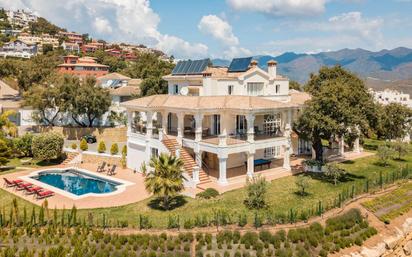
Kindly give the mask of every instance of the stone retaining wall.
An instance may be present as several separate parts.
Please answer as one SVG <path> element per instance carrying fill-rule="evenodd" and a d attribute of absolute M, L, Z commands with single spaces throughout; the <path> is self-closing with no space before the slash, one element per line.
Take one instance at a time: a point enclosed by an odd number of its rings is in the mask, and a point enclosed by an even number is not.
<path fill-rule="evenodd" d="M 101 154 L 89 152 L 83 152 L 82 155 L 82 162 L 85 163 L 92 163 L 99 164 L 103 162 L 104 161 L 112 165 L 115 164 L 120 167 L 121 167 L 121 156 L 119 155 L 117 155 Z"/>
<path fill-rule="evenodd" d="M 63 135 L 66 139 L 71 140 L 79 140 L 83 136 L 88 134 L 92 134 L 97 137 L 97 141 L 105 140 L 115 142 L 127 142 L 127 127 L 116 127 L 118 128 L 106 127 L 87 128 L 81 127 L 58 127 L 38 126 L 34 126 L 32 131 L 39 133 L 46 132 L 50 132 L 50 131 L 59 133 Z"/>

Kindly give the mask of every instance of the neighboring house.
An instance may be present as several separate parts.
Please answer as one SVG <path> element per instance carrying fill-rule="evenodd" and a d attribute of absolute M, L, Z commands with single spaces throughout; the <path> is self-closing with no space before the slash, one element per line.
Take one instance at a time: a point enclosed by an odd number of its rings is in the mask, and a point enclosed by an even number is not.
<path fill-rule="evenodd" d="M 386 89 L 382 91 L 375 91 L 371 89 L 369 89 L 370 92 L 374 98 L 376 102 L 385 105 L 392 103 L 399 103 L 407 106 L 412 108 L 412 102 L 410 98 L 410 95 L 405 93 L 390 89 Z"/>
<path fill-rule="evenodd" d="M 80 47 L 78 43 L 71 43 L 67 41 L 64 41 L 61 45 L 62 49 L 70 53 L 78 53 L 76 54 L 80 53 Z"/>
<path fill-rule="evenodd" d="M 101 43 L 96 41 L 92 41 L 91 43 L 85 44 L 81 46 L 81 50 L 83 54 L 93 53 L 98 50 L 104 50 L 105 46 L 104 43 Z"/>
<path fill-rule="evenodd" d="M 151 157 L 162 153 L 176 153 L 184 162 L 185 175 L 188 181 L 185 186 L 192 186 L 215 180 L 222 185 L 228 184 L 229 179 L 244 175 L 253 176 L 256 166 L 264 166 L 272 161 L 272 168 L 277 167 L 281 170 L 290 170 L 290 155 L 295 154 L 311 154 L 311 144 L 301 139 L 291 130 L 293 120 L 297 117 L 306 100 L 310 99 L 309 94 L 289 89 L 289 80 L 277 73 L 277 63 L 273 61 L 268 62 L 268 70 L 262 70 L 252 58 L 233 59 L 229 68 L 211 67 L 209 59 L 194 61 L 182 61 L 177 64 L 171 74 L 163 77 L 168 83 L 168 95 L 156 95 L 140 98 L 120 104 L 127 109 L 128 119 L 128 154 L 127 167 L 138 171 L 143 163 L 149 163 Z"/>
<path fill-rule="evenodd" d="M 37 16 L 35 15 L 31 12 L 23 10 L 19 10 L 15 11 L 11 10 L 7 10 L 6 13 L 7 14 L 9 23 L 11 24 L 13 28 L 28 28 L 29 23 L 37 21 Z"/>
<path fill-rule="evenodd" d="M 77 33 L 73 32 L 60 31 L 59 34 L 60 37 L 65 38 L 65 42 L 66 41 L 70 43 L 74 43 L 81 44 L 83 43 L 83 39 L 82 35 Z"/>
<path fill-rule="evenodd" d="M 28 44 L 20 40 L 16 40 L 11 42 L 6 43 L 1 47 L 0 48 L 0 57 L 9 57 L 26 58 L 30 58 L 35 55 L 37 54 L 37 45 L 35 44 Z"/>
<path fill-rule="evenodd" d="M 81 77 L 91 76 L 98 77 L 108 74 L 109 70 L 109 66 L 97 63 L 95 58 L 89 57 L 85 57 L 81 58 L 77 56 L 73 55 L 63 56 L 64 62 L 65 63 L 58 65 L 57 69 L 59 73 L 65 74 L 69 74 Z"/>
<path fill-rule="evenodd" d="M 25 43 L 33 45 L 33 44 L 37 44 L 39 48 L 39 51 L 42 51 L 43 44 L 44 45 L 48 44 L 53 46 L 53 48 L 58 48 L 59 46 L 59 42 L 57 37 L 52 36 L 48 34 L 43 34 L 38 36 L 29 34 L 30 33 L 21 33 L 17 38 Z"/>
<path fill-rule="evenodd" d="M 137 56 L 132 52 L 134 51 L 124 51 L 119 49 L 113 48 L 109 49 L 106 49 L 105 52 L 112 56 L 119 58 L 123 58 L 125 60 L 132 61 L 137 59 Z"/>
<path fill-rule="evenodd" d="M 112 100 L 112 106 L 120 107 L 120 103 L 130 100 L 132 97 L 140 94 L 140 85 L 143 80 L 137 79 L 131 79 L 131 78 L 118 73 L 111 73 L 97 78 L 97 84 L 102 87 L 109 89 Z M 126 109 L 122 108 L 123 112 Z"/>

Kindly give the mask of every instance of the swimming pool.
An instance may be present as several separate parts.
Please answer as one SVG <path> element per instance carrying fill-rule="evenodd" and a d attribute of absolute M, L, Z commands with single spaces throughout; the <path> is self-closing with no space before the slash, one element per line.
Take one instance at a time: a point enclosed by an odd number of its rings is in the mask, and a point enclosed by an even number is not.
<path fill-rule="evenodd" d="M 61 169 L 41 171 L 31 178 L 43 183 L 57 188 L 78 196 L 81 196 L 92 193 L 93 194 L 105 194 L 115 192 L 122 183 L 89 174 L 76 169 Z"/>

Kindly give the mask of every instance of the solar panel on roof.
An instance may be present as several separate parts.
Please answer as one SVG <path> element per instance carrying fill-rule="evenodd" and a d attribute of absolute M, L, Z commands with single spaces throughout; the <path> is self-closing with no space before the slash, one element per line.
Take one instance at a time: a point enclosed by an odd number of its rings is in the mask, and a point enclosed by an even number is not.
<path fill-rule="evenodd" d="M 247 70 L 252 60 L 252 57 L 248 57 L 246 58 L 234 58 L 231 63 L 228 69 L 229 72 L 243 72 Z"/>
<path fill-rule="evenodd" d="M 202 60 L 196 60 L 192 61 L 192 60 L 183 61 L 179 61 L 175 67 L 172 72 L 172 75 L 189 75 L 200 74 L 205 70 L 208 65 L 210 61 L 209 59 L 204 59 Z"/>

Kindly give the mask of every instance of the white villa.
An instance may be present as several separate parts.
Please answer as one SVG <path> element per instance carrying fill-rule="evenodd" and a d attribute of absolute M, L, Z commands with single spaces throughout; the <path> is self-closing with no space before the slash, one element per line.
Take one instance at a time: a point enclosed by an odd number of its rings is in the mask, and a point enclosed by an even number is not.
<path fill-rule="evenodd" d="M 128 155 L 127 167 L 139 171 L 143 163 L 148 164 L 151 157 L 162 152 L 176 154 L 184 161 L 185 175 L 188 181 L 187 186 L 194 186 L 214 181 L 222 185 L 228 184 L 228 179 L 238 176 L 253 175 L 256 169 L 279 167 L 284 170 L 290 170 L 290 155 L 311 154 L 311 144 L 299 139 L 291 130 L 292 122 L 297 116 L 305 101 L 311 98 L 308 94 L 289 89 L 289 80 L 277 73 L 277 62 L 268 61 L 268 71 L 258 67 L 258 63 L 250 58 L 233 59 L 229 68 L 223 67 L 212 67 L 209 60 L 187 61 L 179 62 L 171 74 L 163 77 L 168 83 L 168 95 L 155 95 L 132 100 L 120 104 L 128 110 Z"/>
<path fill-rule="evenodd" d="M 370 92 L 374 98 L 376 102 L 385 105 L 392 103 L 399 103 L 407 106 L 411 108 L 412 108 L 412 101 L 409 94 L 390 89 L 386 89 L 382 91 L 375 91 L 371 89 L 369 89 Z"/>

